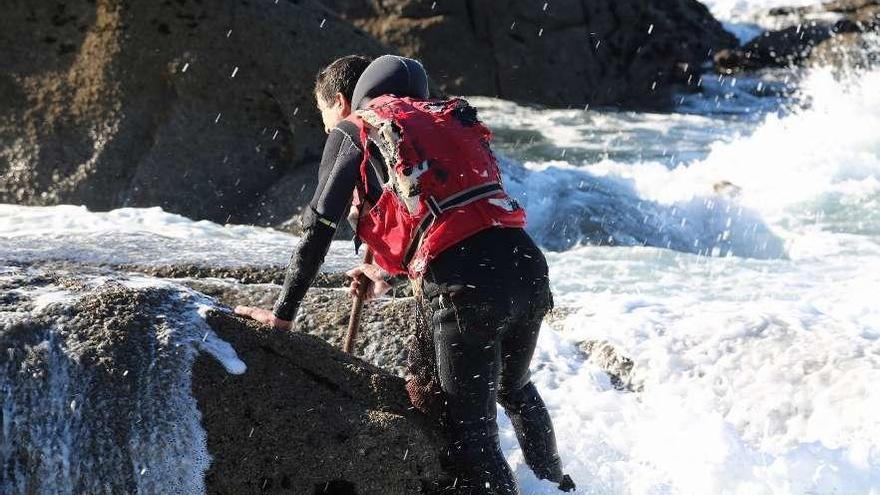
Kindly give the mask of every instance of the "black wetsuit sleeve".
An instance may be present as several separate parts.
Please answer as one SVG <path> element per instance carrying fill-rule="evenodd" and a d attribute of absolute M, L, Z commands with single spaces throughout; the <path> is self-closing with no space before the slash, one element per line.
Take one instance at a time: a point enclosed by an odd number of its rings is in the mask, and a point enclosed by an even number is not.
<path fill-rule="evenodd" d="M 284 320 L 293 320 L 304 296 L 323 262 L 335 233 L 338 223 L 347 212 L 351 203 L 352 194 L 358 180 L 362 153 L 350 134 L 336 127 L 328 136 L 319 168 L 318 184 L 313 197 L 302 216 L 303 231 L 301 240 L 292 255 L 288 264 L 281 293 L 273 309 L 275 316 Z"/>

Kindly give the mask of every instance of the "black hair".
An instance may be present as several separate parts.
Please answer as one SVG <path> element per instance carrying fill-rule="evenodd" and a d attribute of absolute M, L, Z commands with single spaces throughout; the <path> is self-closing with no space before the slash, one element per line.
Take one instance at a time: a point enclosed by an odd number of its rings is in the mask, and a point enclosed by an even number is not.
<path fill-rule="evenodd" d="M 342 93 L 347 99 L 351 100 L 354 89 L 359 78 L 371 61 L 369 57 L 361 55 L 348 55 L 337 59 L 324 68 L 320 70 L 316 76 L 315 89 L 316 95 L 326 103 L 332 102 L 336 93 Z"/>

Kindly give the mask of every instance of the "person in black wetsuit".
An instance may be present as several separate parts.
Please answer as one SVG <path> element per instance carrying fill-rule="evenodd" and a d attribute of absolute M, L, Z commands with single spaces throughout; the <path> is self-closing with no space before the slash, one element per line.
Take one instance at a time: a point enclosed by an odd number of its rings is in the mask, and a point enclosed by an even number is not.
<path fill-rule="evenodd" d="M 440 418 L 448 445 L 444 466 L 455 478 L 455 493 L 492 494 L 519 494 L 516 480 L 499 447 L 495 402 L 501 404 L 511 420 L 526 461 L 538 477 L 559 483 L 560 490 L 574 490 L 572 479 L 563 473 L 549 414 L 528 373 L 543 315 L 553 307 L 544 255 L 522 228 L 487 228 L 446 249 L 430 262 L 422 278 L 415 281 L 419 302 L 435 352 L 433 367 L 442 392 Z M 319 180 L 316 192 L 302 216 L 303 235 L 290 260 L 281 293 L 272 311 L 240 306 L 235 311 L 281 329 L 291 329 L 299 304 L 322 264 L 337 227 L 350 208 L 363 154 L 356 125 L 342 119 L 377 96 L 388 94 L 424 99 L 428 97 L 427 76 L 419 61 L 387 54 L 371 62 L 362 56 L 341 57 L 319 73 L 316 82 L 316 98 L 328 135 L 319 169 Z M 385 273 L 377 265 L 361 265 L 348 273 L 353 277 L 352 294 L 357 292 L 359 275 L 364 274 L 372 282 L 367 298 L 382 296 L 390 287 Z M 375 203 L 383 182 L 375 170 L 386 170 L 383 166 L 367 167 L 368 190 L 377 196 L 366 198 L 368 203 Z M 381 153 L 374 152 L 370 159 L 381 160 Z"/>

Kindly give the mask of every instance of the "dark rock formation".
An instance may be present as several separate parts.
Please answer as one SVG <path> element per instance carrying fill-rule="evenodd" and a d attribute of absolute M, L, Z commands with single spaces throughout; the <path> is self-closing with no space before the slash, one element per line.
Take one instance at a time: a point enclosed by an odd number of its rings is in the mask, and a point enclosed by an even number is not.
<path fill-rule="evenodd" d="M 876 65 L 880 60 L 880 44 L 876 39 L 876 33 L 880 32 L 880 0 L 835 0 L 824 5 L 826 10 L 844 16 L 845 21 L 853 24 L 856 28 L 846 32 L 842 32 L 819 44 L 811 53 L 807 62 L 812 65 L 830 65 L 836 67 L 864 67 Z M 871 40 L 862 35 L 868 33 L 874 33 L 875 39 Z"/>
<path fill-rule="evenodd" d="M 314 73 L 336 56 L 352 53 L 382 54 L 385 50 L 375 40 L 311 0 L 273 2 L 269 0 L 247 2 L 228 0 L 206 3 L 199 0 L 149 1 L 144 0 L 46 1 L 13 0 L 4 4 L 0 24 L 0 179 L 0 201 L 27 204 L 77 203 L 96 209 L 154 205 L 198 219 L 269 224 L 285 221 L 312 194 L 314 170 L 325 136 L 313 99 Z M 294 182 L 281 180 L 292 173 L 298 178 Z"/>
<path fill-rule="evenodd" d="M 244 375 L 229 376 L 213 360 L 198 358 L 193 371 L 193 390 L 203 414 L 202 423 L 208 434 L 208 449 L 215 458 L 206 476 L 208 494 L 272 493 L 419 494 L 436 492 L 440 469 L 437 458 L 440 448 L 430 424 L 411 408 L 402 380 L 341 352 L 319 339 L 302 333 L 275 331 L 248 321 L 215 313 L 207 319 L 220 337 L 230 342 L 250 368 Z"/>
<path fill-rule="evenodd" d="M 878 49 L 867 45 L 861 35 L 877 31 L 880 26 L 880 3 L 876 0 L 841 0 L 824 4 L 820 7 L 806 7 L 794 9 L 773 9 L 769 15 L 786 16 L 791 25 L 778 30 L 766 31 L 740 48 L 724 50 L 717 53 L 714 58 L 716 70 L 726 74 L 776 67 L 791 67 L 809 64 L 855 66 L 868 63 L 872 52 Z M 833 21 L 827 21 L 828 14 L 835 15 L 839 18 Z"/>
<path fill-rule="evenodd" d="M 809 59 L 815 47 L 841 34 L 861 32 L 862 27 L 848 20 L 842 20 L 832 24 L 812 24 L 791 26 L 781 30 L 765 32 L 739 49 L 724 50 L 716 54 L 714 58 L 717 69 L 725 73 L 732 73 L 736 71 L 751 70 L 772 67 L 790 67 L 800 65 Z"/>
<path fill-rule="evenodd" d="M 873 67 L 880 63 L 880 46 L 875 42 L 867 39 L 859 33 L 847 33 L 833 37 L 828 40 L 817 45 L 811 53 L 807 63 L 814 66 L 829 66 L 841 68 L 860 68 Z"/>
<path fill-rule="evenodd" d="M 486 95 L 558 106 L 591 104 L 633 107 L 665 105 L 674 85 L 684 84 L 716 50 L 736 46 L 735 38 L 724 30 L 703 5 L 693 0 L 650 1 L 646 0 L 624 0 L 594 1 L 568 0 L 549 2 L 491 0 L 487 1 L 458 0 L 439 2 L 428 0 L 355 1 L 349 0 L 324 0 L 329 7 L 403 54 L 421 59 L 442 89 L 452 93 Z"/>

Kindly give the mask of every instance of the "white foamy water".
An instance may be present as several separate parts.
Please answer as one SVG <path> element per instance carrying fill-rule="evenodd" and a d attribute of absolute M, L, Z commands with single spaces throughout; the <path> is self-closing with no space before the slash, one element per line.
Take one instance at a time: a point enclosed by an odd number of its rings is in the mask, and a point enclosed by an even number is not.
<path fill-rule="evenodd" d="M 124 208 L 106 212 L 92 212 L 82 206 L 23 207 L 0 204 L 0 263 L 27 263 L 37 261 L 66 260 L 85 263 L 114 265 L 135 263 L 150 266 L 174 264 L 191 264 L 205 266 L 285 265 L 299 238 L 271 229 L 238 225 L 220 225 L 206 221 L 193 221 L 183 216 L 166 212 L 159 208 Z M 350 266 L 355 257 L 351 242 L 338 241 L 326 258 L 325 268 L 338 270 Z"/>
<path fill-rule="evenodd" d="M 711 239 L 721 227 L 733 243 L 726 253 L 710 250 L 711 257 L 656 247 L 578 247 L 548 254 L 557 304 L 574 310 L 558 333 L 545 328 L 534 364 L 534 375 L 554 418 L 563 459 L 585 494 L 880 494 L 880 346 L 880 309 L 876 304 L 880 280 L 880 76 L 880 70 L 838 81 L 827 71 L 816 71 L 803 80 L 798 98 L 805 107 L 783 115 L 770 114 L 750 132 L 704 127 L 703 132 L 720 136 L 699 158 L 672 165 L 665 159 L 564 161 L 549 153 L 548 159 L 526 161 L 524 171 L 513 163 L 512 188 L 523 194 L 533 231 L 541 238 L 555 222 L 576 227 L 565 215 L 576 210 L 616 215 L 619 226 L 632 211 L 645 214 L 645 222 L 626 227 L 640 239 L 649 238 L 661 223 L 674 230 L 673 239 Z M 604 373 L 584 360 L 575 343 L 586 340 L 607 341 L 634 361 L 634 380 L 644 387 L 639 393 L 617 391 Z M 522 462 L 510 427 L 505 425 L 505 446 L 527 493 L 556 493 L 552 485 L 535 480 Z M 775 238 L 781 251 L 765 256 L 749 255 L 749 243 L 761 243 Z M 550 128 L 542 136 L 558 148 L 571 146 L 571 138 Z M 488 107 L 481 116 L 515 128 L 518 123 Z M 717 194 L 712 186 L 726 180 L 737 194 Z M 766 236 L 746 235 L 757 224 Z"/>

